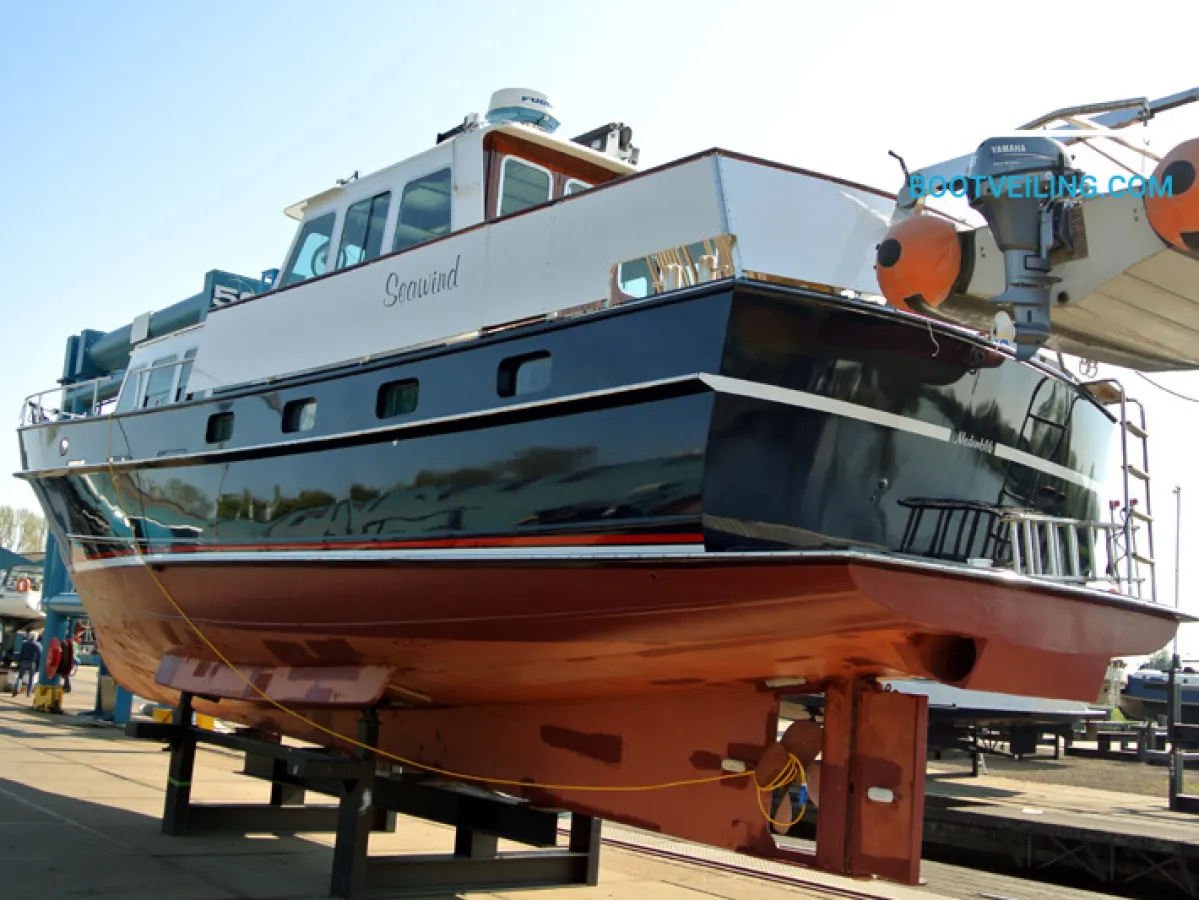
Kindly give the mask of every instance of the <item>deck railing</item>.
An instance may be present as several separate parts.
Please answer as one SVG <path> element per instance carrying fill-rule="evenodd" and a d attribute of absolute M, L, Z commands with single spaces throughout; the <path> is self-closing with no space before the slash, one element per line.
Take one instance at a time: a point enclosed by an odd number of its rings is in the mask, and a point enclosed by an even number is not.
<path fill-rule="evenodd" d="M 49 389 L 27 396 L 22 404 L 19 427 L 105 415 L 117 409 L 118 401 L 122 403 L 121 411 L 144 408 L 148 405 L 168 405 L 179 401 L 184 379 L 180 374 L 172 376 L 169 390 L 161 403 L 147 404 L 147 390 L 151 376 L 158 371 L 173 369 L 181 370 L 193 362 L 191 357 L 134 369 L 121 377 L 106 376 Z M 56 397 L 55 405 L 49 405 L 46 397 Z M 131 400 L 124 399 L 127 393 Z"/>
<path fill-rule="evenodd" d="M 1013 572 L 1019 575 L 1059 583 L 1102 589 L 1151 600 L 1148 579 L 1141 572 L 1130 538 L 1129 523 L 1116 519 L 1109 522 L 1085 520 L 1044 514 L 1031 510 L 972 501 L 909 498 L 899 502 L 909 509 L 908 523 L 900 545 L 900 553 Z"/>
<path fill-rule="evenodd" d="M 1126 555 L 1123 539 L 1125 528 L 1124 523 L 1091 521 L 1052 516 L 1024 510 L 1013 510 L 1002 515 L 1001 519 L 1008 528 L 1012 570 L 1018 574 L 1070 584 L 1115 588 L 1118 592 L 1140 597 L 1144 579 L 1134 567 L 1130 570 L 1123 568 Z"/>

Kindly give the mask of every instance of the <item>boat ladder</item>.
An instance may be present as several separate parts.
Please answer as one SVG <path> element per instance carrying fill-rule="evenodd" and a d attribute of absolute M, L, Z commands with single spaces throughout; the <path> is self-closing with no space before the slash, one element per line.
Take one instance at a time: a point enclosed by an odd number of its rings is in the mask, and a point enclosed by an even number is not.
<path fill-rule="evenodd" d="M 1053 462 L 1061 462 L 1059 457 L 1066 446 L 1075 404 L 1078 398 L 1073 392 L 1055 392 L 1054 388 L 1059 382 L 1051 376 L 1043 376 L 1031 395 L 1016 443 L 1016 448 Z M 1029 470 L 1010 460 L 1005 465 L 1003 482 L 995 506 L 1008 508 L 1031 509 L 1045 505 L 1045 493 L 1053 490 L 1045 483 L 1046 475 L 1039 471 L 1033 472 L 1029 482 Z M 995 549 L 995 560 L 1005 562 L 1012 559 L 1012 549 L 1009 542 L 1013 535 L 1001 518 L 992 522 L 989 538 Z M 1059 494 L 1055 499 L 1060 500 L 1064 497 Z"/>
<path fill-rule="evenodd" d="M 1136 594 L 1144 599 L 1156 601 L 1156 561 L 1154 549 L 1148 438 L 1145 409 L 1141 402 L 1129 396 L 1120 381 L 1108 379 L 1084 383 L 1083 387 L 1100 401 L 1118 413 L 1121 443 L 1122 500 L 1112 501 L 1109 507 L 1110 520 L 1117 528 L 1116 562 L 1124 567 L 1123 579 L 1130 587 L 1137 586 Z"/>
<path fill-rule="evenodd" d="M 1139 593 L 1135 584 L 1127 584 L 1119 565 L 1121 555 L 1120 534 L 1123 526 L 1119 523 L 1083 520 L 1049 515 L 1026 509 L 1010 509 L 1003 512 L 1001 522 L 1008 529 L 1012 571 L 1027 576 L 1065 583 L 1082 585 L 1109 584 L 1126 593 Z"/>

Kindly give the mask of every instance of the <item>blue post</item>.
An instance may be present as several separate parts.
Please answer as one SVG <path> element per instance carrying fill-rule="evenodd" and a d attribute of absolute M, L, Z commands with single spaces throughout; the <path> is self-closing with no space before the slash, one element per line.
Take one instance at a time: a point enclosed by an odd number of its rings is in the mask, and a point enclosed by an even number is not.
<path fill-rule="evenodd" d="M 62 594 L 73 593 L 73 588 L 58 549 L 56 539 L 52 533 L 48 533 L 45 551 L 42 598 L 52 598 Z"/>
<path fill-rule="evenodd" d="M 39 684 L 44 685 L 57 686 L 60 682 L 57 672 L 52 678 L 47 675 L 46 667 L 50 642 L 52 638 L 57 637 L 61 643 L 67 635 L 68 618 L 60 614 L 51 607 L 47 607 L 43 631 L 43 649 L 39 675 Z"/>
<path fill-rule="evenodd" d="M 61 682 L 56 673 L 53 677 L 47 677 L 46 666 L 50 641 L 56 637 L 62 642 L 67 634 L 68 621 L 55 607 L 54 600 L 70 591 L 71 587 L 65 566 L 58 551 L 56 539 L 52 533 L 48 533 L 44 563 L 43 578 L 42 605 L 46 616 L 43 629 L 42 644 L 43 651 L 39 671 L 38 684 L 56 686 Z"/>
<path fill-rule="evenodd" d="M 117 725 L 123 726 L 127 724 L 131 718 L 132 712 L 133 695 L 118 684 L 116 690 L 116 697 L 112 721 Z"/>

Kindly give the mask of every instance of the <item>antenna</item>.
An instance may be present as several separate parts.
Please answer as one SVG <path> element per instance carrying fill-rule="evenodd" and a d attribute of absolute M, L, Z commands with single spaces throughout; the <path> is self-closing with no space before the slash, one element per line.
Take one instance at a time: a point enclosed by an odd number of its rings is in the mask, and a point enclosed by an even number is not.
<path fill-rule="evenodd" d="M 1176 485 L 1173 491 L 1176 498 L 1176 544 L 1175 567 L 1175 602 L 1176 610 L 1180 610 L 1180 574 L 1181 552 L 1181 485 Z M 1178 630 L 1176 630 L 1173 642 L 1172 669 L 1177 669 L 1180 665 Z"/>

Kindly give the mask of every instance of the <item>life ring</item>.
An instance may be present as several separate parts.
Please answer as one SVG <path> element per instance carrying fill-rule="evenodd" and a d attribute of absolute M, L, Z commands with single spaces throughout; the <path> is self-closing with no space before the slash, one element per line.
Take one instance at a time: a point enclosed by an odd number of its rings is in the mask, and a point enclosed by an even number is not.
<path fill-rule="evenodd" d="M 62 642 L 56 636 L 50 640 L 46 654 L 45 670 L 48 676 L 52 677 L 57 671 L 62 660 L 63 654 Z"/>
<path fill-rule="evenodd" d="M 23 593 L 31 591 L 32 584 L 31 581 L 27 578 L 21 577 L 16 583 L 16 590 Z"/>

